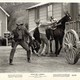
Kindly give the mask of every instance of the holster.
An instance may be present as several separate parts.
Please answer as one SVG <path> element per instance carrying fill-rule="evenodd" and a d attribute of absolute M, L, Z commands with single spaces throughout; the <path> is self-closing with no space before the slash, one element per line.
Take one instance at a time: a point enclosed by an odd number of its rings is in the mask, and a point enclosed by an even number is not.
<path fill-rule="evenodd" d="M 14 47 L 15 41 L 13 39 L 12 42 L 11 47 Z"/>

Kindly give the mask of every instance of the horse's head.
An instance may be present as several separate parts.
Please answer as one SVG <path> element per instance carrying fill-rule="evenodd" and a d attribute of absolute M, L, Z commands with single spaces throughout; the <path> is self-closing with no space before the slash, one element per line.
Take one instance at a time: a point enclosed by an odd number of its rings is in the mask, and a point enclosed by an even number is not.
<path fill-rule="evenodd" d="M 54 18 L 52 17 L 54 16 L 50 16 L 50 22 L 52 22 Z"/>
<path fill-rule="evenodd" d="M 65 18 L 66 22 L 67 22 L 72 20 L 72 18 L 67 10 L 65 13 Z"/>
<path fill-rule="evenodd" d="M 57 22 L 58 26 L 56 27 L 63 28 L 61 29 L 65 30 L 65 23 L 72 20 L 72 19 L 69 13 L 68 12 L 67 10 L 65 13 L 65 16 L 63 17 Z M 60 26 L 62 27 L 59 27 Z"/>

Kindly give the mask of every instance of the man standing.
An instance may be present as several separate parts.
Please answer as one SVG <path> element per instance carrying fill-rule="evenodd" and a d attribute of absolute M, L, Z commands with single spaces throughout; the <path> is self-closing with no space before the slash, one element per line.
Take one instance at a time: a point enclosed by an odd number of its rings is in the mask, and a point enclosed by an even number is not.
<path fill-rule="evenodd" d="M 32 38 L 29 33 L 27 29 L 25 27 L 24 29 L 24 24 L 20 22 L 19 22 L 15 25 L 17 26 L 16 29 L 15 28 L 12 32 L 13 39 L 12 40 L 12 48 L 10 54 L 9 60 L 9 64 L 12 65 L 14 54 L 16 50 L 16 48 L 19 44 L 20 45 L 27 51 L 27 61 L 30 62 L 30 58 L 31 54 L 29 44 L 28 46 L 28 42 L 27 44 L 24 38 L 27 37 L 29 37 L 30 41 L 31 42 L 32 42 Z"/>
<path fill-rule="evenodd" d="M 36 40 L 41 44 L 40 47 L 39 51 L 38 52 L 38 56 L 40 56 L 42 55 L 40 54 L 45 55 L 47 54 L 48 56 L 49 52 L 49 44 L 48 40 L 46 36 L 46 32 L 45 31 L 47 27 L 47 25 L 44 25 L 44 24 L 39 21 L 41 20 L 36 20 L 35 22 L 37 27 L 34 32 L 33 35 L 33 36 L 35 39 Z M 44 49 L 45 47 L 45 50 L 42 49 Z M 46 47 L 45 46 L 46 43 Z M 44 54 L 43 53 L 44 50 Z M 45 44 L 44 45 L 44 43 L 45 43 Z"/>

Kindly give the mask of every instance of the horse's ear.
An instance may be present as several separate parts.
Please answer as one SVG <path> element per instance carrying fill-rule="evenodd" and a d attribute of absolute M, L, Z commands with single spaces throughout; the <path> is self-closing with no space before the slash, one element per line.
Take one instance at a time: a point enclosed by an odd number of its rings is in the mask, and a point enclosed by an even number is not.
<path fill-rule="evenodd" d="M 50 16 L 50 21 L 52 21 L 54 19 L 53 16 Z"/>
<path fill-rule="evenodd" d="M 50 19 L 54 19 L 53 16 L 50 16 Z"/>
<path fill-rule="evenodd" d="M 68 10 L 67 12 L 66 10 L 66 14 L 69 14 Z"/>
<path fill-rule="evenodd" d="M 66 10 L 65 15 L 69 15 L 68 16 L 71 14 L 67 11 Z"/>
<path fill-rule="evenodd" d="M 66 15 L 70 13 L 67 11 L 63 13 Z"/>

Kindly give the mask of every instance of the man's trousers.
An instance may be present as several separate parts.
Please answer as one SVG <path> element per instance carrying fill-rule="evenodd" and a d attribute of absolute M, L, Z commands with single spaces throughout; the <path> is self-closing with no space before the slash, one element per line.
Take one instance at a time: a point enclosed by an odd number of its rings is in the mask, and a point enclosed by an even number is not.
<path fill-rule="evenodd" d="M 28 45 L 25 41 L 21 40 L 23 41 L 14 42 L 10 53 L 10 58 L 9 59 L 13 61 L 14 54 L 18 45 L 21 45 L 27 52 L 27 59 L 29 62 L 31 54 L 30 49 Z"/>

